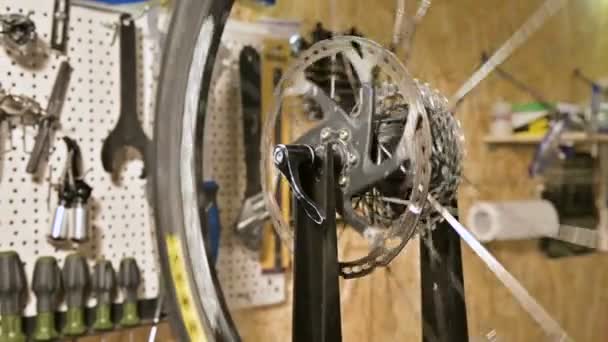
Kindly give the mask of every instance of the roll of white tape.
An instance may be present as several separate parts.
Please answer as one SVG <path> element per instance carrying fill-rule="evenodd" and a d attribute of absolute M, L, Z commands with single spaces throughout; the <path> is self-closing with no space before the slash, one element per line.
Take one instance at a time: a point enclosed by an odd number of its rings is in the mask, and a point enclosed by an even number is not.
<path fill-rule="evenodd" d="M 469 228 L 476 237 L 481 241 L 504 240 L 515 240 L 557 236 L 559 228 L 559 220 L 557 212 L 551 202 L 544 200 L 528 200 L 524 201 L 484 202 L 476 202 L 469 211 L 467 218 Z"/>

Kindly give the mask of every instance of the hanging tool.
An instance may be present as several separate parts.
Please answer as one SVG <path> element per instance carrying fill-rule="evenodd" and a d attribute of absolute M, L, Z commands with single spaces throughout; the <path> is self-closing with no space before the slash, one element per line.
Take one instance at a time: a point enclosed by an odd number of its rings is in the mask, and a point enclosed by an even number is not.
<path fill-rule="evenodd" d="M 38 133 L 35 139 L 35 143 L 26 167 L 26 171 L 31 174 L 37 173 L 39 171 L 42 159 L 48 157 L 51 140 L 51 130 L 57 126 L 68 88 L 71 75 L 73 69 L 65 59 L 60 64 L 56 79 L 47 104 L 46 115 L 42 116 L 38 123 Z"/>
<path fill-rule="evenodd" d="M 85 257 L 79 254 L 71 254 L 66 257 L 62 271 L 62 276 L 65 292 L 64 296 L 67 305 L 66 322 L 62 332 L 67 336 L 78 336 L 83 334 L 87 329 L 84 319 L 84 308 L 89 294 L 90 286 L 90 275 L 87 263 Z"/>
<path fill-rule="evenodd" d="M 88 241 L 89 235 L 88 206 L 88 200 L 93 189 L 81 178 L 75 180 L 75 190 L 73 220 L 71 240 L 76 243 L 83 243 Z"/>
<path fill-rule="evenodd" d="M 124 297 L 122 317 L 119 324 L 124 327 L 129 327 L 137 325 L 140 321 L 137 304 L 138 296 L 138 290 L 140 285 L 141 279 L 140 271 L 134 258 L 125 258 L 120 263 L 118 283 L 123 292 Z"/>
<path fill-rule="evenodd" d="M 22 320 L 21 315 L 27 301 L 27 292 L 28 294 L 27 281 L 23 265 L 17 253 L 12 250 L 7 252 L 0 252 L 0 342 L 25 342 L 26 338 L 22 330 Z"/>
<path fill-rule="evenodd" d="M 80 173 L 79 169 L 81 161 L 81 157 L 79 148 L 75 141 L 65 136 L 62 140 L 65 142 L 67 150 L 66 162 L 58 189 L 58 202 L 52 222 L 49 237 L 50 241 L 65 242 L 68 238 L 69 231 L 68 220 L 69 210 L 73 205 L 76 195 L 74 175 Z"/>
<path fill-rule="evenodd" d="M 82 157 L 80 149 L 76 141 L 68 137 L 63 138 L 67 148 L 67 159 L 60 185 L 58 191 L 59 200 L 52 223 L 49 237 L 51 241 L 60 242 L 64 242 L 69 238 L 72 242 L 79 243 L 85 243 L 88 239 L 88 211 L 87 204 L 93 189 L 84 181 L 84 175 L 82 169 Z M 67 222 L 69 213 L 73 208 L 72 229 L 70 230 Z"/>
<path fill-rule="evenodd" d="M 61 272 L 55 258 L 49 256 L 39 258 L 36 262 L 32 282 L 32 289 L 36 296 L 37 314 L 36 319 L 36 323 L 33 335 L 34 341 L 49 341 L 54 340 L 58 337 L 58 333 L 55 327 L 55 314 L 62 288 Z"/>
<path fill-rule="evenodd" d="M 70 0 L 55 0 L 54 6 L 52 27 L 51 32 L 51 40 L 50 44 L 52 49 L 57 50 L 63 53 L 66 53 L 68 35 L 70 4 Z"/>
<path fill-rule="evenodd" d="M 97 305 L 95 309 L 95 320 L 93 324 L 93 330 L 100 331 L 111 330 L 114 326 L 111 315 L 111 305 L 114 299 L 116 292 L 116 275 L 113 267 L 110 261 L 106 260 L 99 260 L 94 267 L 92 289 L 97 299 Z"/>
<path fill-rule="evenodd" d="M 245 46 L 241 52 L 239 60 L 240 83 L 243 118 L 246 176 L 245 202 L 241 208 L 235 231 L 245 246 L 252 250 L 260 249 L 263 225 L 270 216 L 264 204 L 262 191 L 260 169 L 260 144 L 262 124 L 261 111 L 261 92 L 260 57 L 258 52 L 251 46 Z"/>
<path fill-rule="evenodd" d="M 19 123 L 23 125 L 33 125 L 40 122 L 44 112 L 38 103 L 28 96 L 11 94 L 5 90 L 0 88 L 0 135 L 4 135 L 4 132 L 10 138 L 11 131 L 16 124 Z M 4 154 L 6 151 L 0 151 L 0 155 Z"/>
<path fill-rule="evenodd" d="M 219 187 L 215 181 L 205 181 L 202 186 L 204 195 L 204 210 L 207 223 L 207 232 L 206 237 L 207 245 L 207 249 L 211 264 L 214 265 L 217 263 L 221 233 L 221 227 L 219 211 L 217 200 L 217 194 Z"/>
<path fill-rule="evenodd" d="M 10 116 L 0 108 L 0 157 L 4 154 L 10 151 L 10 148 L 6 150 L 5 149 L 4 147 L 5 137 L 10 141 L 10 129 L 11 129 L 9 120 Z M 4 93 L 1 89 L 0 92 Z"/>
<path fill-rule="evenodd" d="M 103 168 L 106 172 L 113 173 L 119 170 L 116 159 L 120 151 L 127 147 L 131 147 L 135 149 L 140 153 L 144 163 L 144 170 L 142 171 L 141 178 L 145 178 L 146 172 L 149 168 L 149 151 L 150 141 L 144 132 L 137 116 L 137 95 L 138 91 L 137 84 L 137 56 L 136 49 L 137 45 L 135 24 L 131 16 L 127 14 L 123 14 L 120 18 L 120 39 L 121 81 L 120 112 L 118 120 L 115 126 L 103 143 L 101 155 Z"/>
<path fill-rule="evenodd" d="M 5 120 L 19 119 L 22 124 L 27 125 L 36 124 L 44 114 L 40 104 L 30 97 L 23 95 L 12 94 L 3 89 L 0 89 L 0 111 Z"/>
<path fill-rule="evenodd" d="M 0 15 L 0 20 L 1 32 L 3 36 L 3 42 L 8 49 L 20 55 L 26 55 L 37 40 L 36 26 L 29 14 L 26 15 L 15 13 L 7 14 Z"/>

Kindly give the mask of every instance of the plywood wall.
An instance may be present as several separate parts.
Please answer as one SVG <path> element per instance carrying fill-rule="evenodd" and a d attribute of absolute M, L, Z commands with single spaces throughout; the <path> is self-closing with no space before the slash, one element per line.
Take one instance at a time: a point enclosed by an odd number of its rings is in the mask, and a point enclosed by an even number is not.
<path fill-rule="evenodd" d="M 413 75 L 428 82 L 450 96 L 471 74 L 479 64 L 481 52 L 497 49 L 543 1 L 537 0 L 435 0 L 418 31 L 411 60 L 408 67 Z M 580 68 L 592 77 L 608 77 L 608 2 L 596 0 L 572 0 L 503 65 L 552 100 L 580 102 L 588 99 L 588 89 L 571 77 L 573 69 Z M 608 257 L 597 254 L 551 261 L 538 252 L 535 241 L 512 243 L 493 243 L 488 246 L 498 258 L 563 326 L 576 341 L 608 341 L 608 329 L 604 326 L 608 319 Z M 460 190 L 459 203 L 462 214 L 477 199 L 520 199 L 534 197 L 537 183 L 528 178 L 527 167 L 533 150 L 525 147 L 488 147 L 482 140 L 488 129 L 488 119 L 493 103 L 499 99 L 511 101 L 526 101 L 532 99 L 496 76 L 491 76 L 469 96 L 456 113 L 465 130 L 467 153 L 465 168 L 466 180 Z M 413 245 L 393 264 L 390 275 L 383 269 L 348 286 L 348 298 L 343 307 L 345 341 L 418 341 L 421 322 L 419 316 L 419 277 L 417 273 L 417 247 Z M 464 248 L 465 280 L 469 326 L 472 337 L 478 338 L 494 330 L 501 341 L 544 341 L 543 333 L 471 252 Z M 279 0 L 278 7 L 265 14 L 302 20 L 309 27 L 319 20 L 339 29 L 345 29 L 354 25 L 368 37 L 386 45 L 391 40 L 394 0 L 319 0 L 295 1 Z M 246 341 L 288 341 L 290 337 L 291 316 L 289 306 L 283 306 L 239 312 L 236 317 Z M 238 16 L 242 18 L 255 18 L 259 14 L 246 8 L 237 8 Z M 331 12 L 338 14 L 331 20 Z"/>

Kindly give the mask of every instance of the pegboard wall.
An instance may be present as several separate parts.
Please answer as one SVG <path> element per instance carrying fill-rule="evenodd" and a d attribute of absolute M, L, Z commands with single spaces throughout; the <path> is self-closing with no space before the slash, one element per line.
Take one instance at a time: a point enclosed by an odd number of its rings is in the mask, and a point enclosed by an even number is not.
<path fill-rule="evenodd" d="M 76 140 L 81 148 L 86 181 L 93 187 L 89 208 L 90 224 L 90 241 L 80 246 L 78 251 L 86 255 L 92 266 L 99 257 L 111 260 L 116 270 L 124 257 L 135 257 L 141 270 L 142 280 L 140 299 L 157 297 L 159 280 L 153 218 L 146 197 L 146 180 L 139 177 L 144 163 L 133 157 L 125 163 L 117 180 L 103 170 L 101 162 L 101 144 L 117 122 L 120 106 L 120 78 L 119 39 L 115 34 L 114 25 L 118 23 L 119 13 L 91 9 L 72 5 L 70 10 L 68 50 L 65 56 L 50 50 L 42 62 L 22 65 L 0 47 L 0 71 L 2 87 L 12 94 L 22 94 L 37 100 L 45 109 L 61 60 L 67 59 L 73 70 L 60 121 L 60 129 L 55 133 L 48 164 L 41 173 L 33 176 L 24 172 L 37 131 L 36 127 L 17 124 L 0 133 L 0 202 L 0 251 L 16 250 L 25 265 L 28 283 L 31 283 L 34 264 L 38 257 L 49 255 L 57 258 L 61 267 L 65 256 L 74 251 L 57 249 L 46 241 L 57 200 L 57 193 L 53 186 L 59 182 L 66 160 L 66 148 L 61 138 L 66 135 Z M 153 117 L 154 71 L 154 43 L 140 28 L 138 54 L 139 77 L 137 95 L 144 129 L 150 135 Z M 31 18 L 35 21 L 39 38 L 49 44 L 54 0 L 0 0 L 0 9 L 7 13 L 32 13 Z M 35 297 L 31 292 L 25 316 L 35 315 Z M 94 305 L 95 301 L 91 299 L 88 305 Z"/>
<path fill-rule="evenodd" d="M 219 277 L 228 305 L 232 309 L 281 303 L 286 299 L 285 274 L 263 274 L 259 262 L 259 254 L 246 249 L 232 232 L 238 216 L 240 208 L 243 202 L 246 183 L 246 173 L 241 104 L 240 97 L 239 55 L 243 47 L 247 45 L 253 46 L 261 53 L 265 38 L 285 39 L 298 31 L 298 26 L 292 23 L 270 23 L 252 24 L 233 21 L 228 21 L 219 51 L 213 76 L 205 126 L 204 169 L 205 179 L 215 180 L 219 184 L 218 201 L 223 229 L 217 267 Z"/>

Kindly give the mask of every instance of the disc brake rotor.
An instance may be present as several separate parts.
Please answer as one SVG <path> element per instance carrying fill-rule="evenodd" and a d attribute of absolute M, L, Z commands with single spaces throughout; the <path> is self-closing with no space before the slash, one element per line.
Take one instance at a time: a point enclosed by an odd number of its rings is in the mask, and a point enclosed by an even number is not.
<path fill-rule="evenodd" d="M 360 37 L 342 36 L 317 43 L 295 60 L 278 83 L 275 93 L 275 106 L 266 123 L 262 138 L 262 182 L 266 204 L 274 224 L 284 242 L 291 247 L 293 243 L 293 230 L 283 216 L 275 195 L 280 173 L 273 167 L 272 152 L 275 144 L 306 144 L 318 150 L 330 145 L 343 162 L 338 181 L 343 198 L 338 210 L 344 221 L 369 241 L 369 253 L 360 259 L 340 262 L 342 276 L 348 278 L 365 275 L 378 266 L 385 266 L 398 254 L 413 235 L 420 220 L 428 223 L 436 221 L 430 218 L 431 210 L 425 209 L 426 198 L 429 191 L 446 203 L 452 199 L 460 178 L 461 136 L 457 122 L 447 110 L 447 100 L 435 91 L 412 78 L 394 54 L 374 42 Z M 319 87 L 305 77 L 307 68 L 322 58 L 341 55 L 352 67 L 360 83 L 356 93 L 357 102 L 351 111 L 343 108 Z M 303 133 L 287 141 L 275 141 L 276 124 L 292 112 L 290 98 L 312 99 L 323 110 L 323 120 L 308 123 Z"/>

